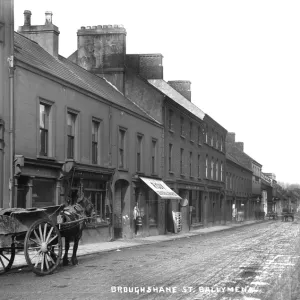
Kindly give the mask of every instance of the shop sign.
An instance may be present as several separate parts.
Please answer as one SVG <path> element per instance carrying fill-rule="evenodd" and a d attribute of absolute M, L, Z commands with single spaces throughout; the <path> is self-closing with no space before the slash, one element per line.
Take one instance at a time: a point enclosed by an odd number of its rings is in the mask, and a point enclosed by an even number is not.
<path fill-rule="evenodd" d="M 140 177 L 152 190 L 162 198 L 165 199 L 180 199 L 182 198 L 173 191 L 161 180 L 154 179 L 150 178 Z"/>

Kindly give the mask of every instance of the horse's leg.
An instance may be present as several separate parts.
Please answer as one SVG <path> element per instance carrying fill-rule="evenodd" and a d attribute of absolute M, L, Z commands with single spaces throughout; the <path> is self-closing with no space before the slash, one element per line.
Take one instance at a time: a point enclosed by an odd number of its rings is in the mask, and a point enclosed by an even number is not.
<path fill-rule="evenodd" d="M 69 262 L 68 259 L 68 253 L 70 245 L 69 238 L 65 237 L 65 252 L 63 258 L 63 265 L 66 266 L 67 266 Z"/>
<path fill-rule="evenodd" d="M 78 237 L 75 237 L 74 240 L 73 252 L 72 256 L 71 261 L 73 265 L 77 265 L 78 263 L 77 255 L 76 257 L 78 247 L 79 239 Z"/>

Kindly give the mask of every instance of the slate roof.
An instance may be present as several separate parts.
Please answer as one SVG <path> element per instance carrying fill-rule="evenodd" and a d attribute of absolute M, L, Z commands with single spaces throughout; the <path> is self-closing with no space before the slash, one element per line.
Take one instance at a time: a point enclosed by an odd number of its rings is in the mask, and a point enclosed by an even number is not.
<path fill-rule="evenodd" d="M 155 87 L 164 94 L 181 106 L 188 110 L 188 111 L 202 120 L 204 119 L 205 113 L 190 101 L 185 98 L 181 94 L 171 87 L 168 83 L 161 79 L 149 79 L 148 82 Z"/>
<path fill-rule="evenodd" d="M 226 159 L 228 159 L 239 165 L 245 169 L 252 173 L 252 169 L 251 169 L 246 165 L 242 162 L 236 157 L 234 155 L 227 152 L 226 153 Z"/>
<path fill-rule="evenodd" d="M 144 111 L 127 98 L 111 84 L 106 80 L 87 71 L 76 64 L 65 58 L 59 55 L 57 59 L 50 54 L 35 42 L 16 32 L 14 33 L 15 56 L 16 59 L 30 65 L 55 77 L 78 87 L 92 93 L 113 103 L 136 113 L 153 121 L 158 122 Z"/>

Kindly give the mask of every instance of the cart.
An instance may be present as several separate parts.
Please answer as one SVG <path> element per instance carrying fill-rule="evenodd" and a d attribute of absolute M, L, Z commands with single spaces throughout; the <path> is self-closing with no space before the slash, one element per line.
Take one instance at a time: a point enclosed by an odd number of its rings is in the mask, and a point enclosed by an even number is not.
<path fill-rule="evenodd" d="M 64 205 L 59 206 L 51 206 L 43 208 L 32 208 L 24 209 L 18 208 L 0 209 L 0 274 L 6 272 L 12 267 L 15 257 L 16 252 L 24 252 L 26 261 L 31 270 L 38 275 L 45 275 L 53 273 L 59 265 L 62 255 L 62 241 L 60 231 L 60 217 L 59 213 L 63 210 Z"/>

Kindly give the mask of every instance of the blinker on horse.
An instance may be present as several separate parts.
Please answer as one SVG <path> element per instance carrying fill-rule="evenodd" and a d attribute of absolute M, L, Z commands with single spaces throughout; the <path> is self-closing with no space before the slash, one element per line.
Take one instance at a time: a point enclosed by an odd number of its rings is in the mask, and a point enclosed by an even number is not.
<path fill-rule="evenodd" d="M 74 242 L 73 251 L 71 261 L 73 265 L 78 265 L 78 260 L 76 254 L 77 254 L 78 244 L 88 217 L 95 215 L 94 207 L 90 199 L 91 197 L 88 198 L 84 197 L 83 190 L 78 198 L 76 204 L 65 207 L 60 213 L 62 221 L 60 224 L 60 228 L 61 236 L 65 238 L 65 252 L 63 258 L 63 265 L 66 266 L 69 262 L 68 257 L 68 253 L 70 246 L 70 242 Z"/>

